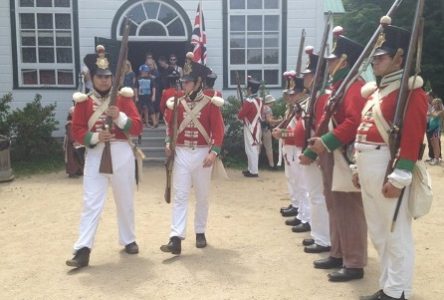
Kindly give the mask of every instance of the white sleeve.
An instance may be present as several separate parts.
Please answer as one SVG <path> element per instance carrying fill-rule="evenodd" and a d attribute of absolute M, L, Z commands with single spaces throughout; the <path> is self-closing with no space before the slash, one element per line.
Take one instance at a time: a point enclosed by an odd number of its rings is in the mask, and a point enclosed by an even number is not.
<path fill-rule="evenodd" d="M 412 178 L 412 174 L 410 171 L 399 169 L 395 169 L 392 173 L 388 175 L 388 181 L 394 186 L 399 189 L 401 189 L 411 184 Z"/>

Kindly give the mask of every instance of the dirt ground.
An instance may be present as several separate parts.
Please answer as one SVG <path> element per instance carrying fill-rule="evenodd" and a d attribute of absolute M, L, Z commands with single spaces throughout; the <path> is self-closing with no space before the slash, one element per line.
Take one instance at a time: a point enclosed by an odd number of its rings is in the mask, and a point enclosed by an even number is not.
<path fill-rule="evenodd" d="M 196 249 L 193 228 L 194 198 L 189 213 L 188 239 L 184 240 L 181 257 L 174 257 L 159 250 L 159 246 L 168 240 L 171 207 L 163 201 L 164 173 L 161 166 L 145 166 L 145 179 L 136 195 L 136 231 L 141 252 L 133 257 L 123 253 L 117 241 L 117 228 L 114 203 L 110 192 L 99 228 L 89 267 L 74 272 L 65 265 L 65 260 L 71 257 L 72 246 L 77 237 L 82 195 L 82 179 L 69 179 L 63 172 L 17 179 L 13 182 L 0 184 L 0 299 L 302 299 L 357 299 L 359 295 L 368 294 L 377 290 L 378 267 L 376 254 L 371 243 L 369 247 L 369 259 L 364 279 L 347 283 L 331 283 L 327 281 L 327 271 L 314 269 L 311 262 L 327 254 L 304 254 L 301 240 L 309 235 L 292 233 L 278 212 L 279 208 L 288 204 L 283 172 L 262 171 L 258 179 L 243 178 L 238 170 L 228 170 L 231 180 L 213 182 L 207 238 L 210 245 L 204 249 Z M 434 180 L 435 200 L 430 214 L 414 222 L 416 249 L 416 263 L 413 300 L 444 299 L 444 238 L 443 167 L 429 167 Z"/>

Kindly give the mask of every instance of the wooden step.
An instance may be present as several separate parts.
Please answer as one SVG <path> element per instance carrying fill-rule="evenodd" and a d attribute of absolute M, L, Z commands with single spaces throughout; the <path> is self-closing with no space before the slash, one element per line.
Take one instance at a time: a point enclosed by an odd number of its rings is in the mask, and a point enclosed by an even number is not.
<path fill-rule="evenodd" d="M 165 154 L 164 152 L 165 146 L 166 128 L 164 124 L 162 124 L 157 128 L 150 128 L 144 127 L 143 132 L 141 137 L 139 146 L 144 153 L 146 157 L 146 161 L 151 162 L 165 162 Z M 139 139 L 136 139 L 138 143 Z"/>

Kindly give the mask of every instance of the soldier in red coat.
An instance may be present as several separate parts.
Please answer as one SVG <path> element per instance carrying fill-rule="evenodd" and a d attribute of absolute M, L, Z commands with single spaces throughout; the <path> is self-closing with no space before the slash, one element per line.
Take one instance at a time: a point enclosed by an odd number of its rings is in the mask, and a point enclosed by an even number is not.
<path fill-rule="evenodd" d="M 329 217 L 326 205 L 326 201 L 324 196 L 323 189 L 322 174 L 317 160 L 316 162 L 302 167 L 307 189 L 309 195 L 310 207 L 310 213 L 311 239 L 303 239 L 304 252 L 311 253 L 329 252 L 331 243 L 330 240 L 329 221 Z M 319 57 L 314 51 L 313 46 L 307 46 L 305 50 L 309 58 L 309 63 L 306 69 L 302 72 L 304 80 L 304 87 L 310 92 L 313 88 L 313 79 L 317 68 Z M 314 112 L 313 120 L 315 121 L 320 119 L 324 110 L 325 101 L 321 101 L 328 98 L 324 96 L 317 99 L 313 99 L 314 103 Z M 305 130 L 306 123 L 299 133 L 305 138 Z M 325 71 L 325 65 L 320 67 L 321 77 Z M 312 136 L 316 127 L 312 127 Z M 306 141 L 304 140 L 304 146 Z"/>
<path fill-rule="evenodd" d="M 246 177 L 258 177 L 258 171 L 259 155 L 261 144 L 261 126 L 262 100 L 257 94 L 258 90 L 260 86 L 260 82 L 250 77 L 249 76 L 247 86 L 247 97 L 242 102 L 242 107 L 238 114 L 238 118 L 244 123 L 244 140 L 245 150 L 248 161 L 248 169 L 243 171 L 243 175 Z"/>
<path fill-rule="evenodd" d="M 414 249 L 412 229 L 412 218 L 408 208 L 408 198 L 413 169 L 420 156 L 420 150 L 425 134 L 428 104 L 426 95 L 422 88 L 423 81 L 419 76 L 414 81 L 412 77 L 409 84 L 410 94 L 404 117 L 401 133 L 400 148 L 393 171 L 386 177 L 386 169 L 390 159 L 390 153 L 388 145 L 388 132 L 390 128 L 389 124 L 393 123 L 397 104 L 397 98 L 404 66 L 404 60 L 407 55 L 410 32 L 398 27 L 386 25 L 377 46 L 373 59 L 373 71 L 376 77 L 381 79 L 378 83 L 369 83 L 361 89 L 363 96 L 369 100 L 362 112 L 362 118 L 356 137 L 355 149 L 357 150 L 357 174 L 354 179 L 356 186 L 361 188 L 366 218 L 370 237 L 380 257 L 380 269 L 379 290 L 373 295 L 360 298 L 366 300 L 409 299 L 412 295 L 412 283 L 414 264 Z M 403 188 L 405 189 L 394 230 L 391 233 L 391 223 L 398 199 Z"/>
<path fill-rule="evenodd" d="M 304 145 L 304 130 L 303 107 L 308 99 L 304 89 L 302 77 L 296 77 L 296 71 L 289 71 L 284 73 L 287 80 L 287 86 L 283 93 L 287 99 L 287 103 L 289 107 L 286 118 L 287 121 L 282 128 L 275 127 L 272 134 L 275 138 L 282 140 L 282 152 L 285 165 L 285 175 L 287 179 L 287 184 L 291 202 L 291 207 L 281 211 L 282 216 L 286 217 L 291 216 L 296 216 L 293 218 L 285 221 L 285 224 L 291 226 L 293 232 L 305 232 L 310 231 L 310 209 L 305 179 L 303 175 L 303 167 L 299 164 L 298 159 Z"/>
<path fill-rule="evenodd" d="M 172 204 L 172 220 L 169 243 L 161 246 L 161 251 L 176 254 L 181 254 L 181 240 L 185 239 L 189 196 L 192 187 L 194 187 L 196 198 L 194 228 L 196 235 L 196 248 L 204 248 L 207 244 L 205 235 L 209 206 L 209 197 L 211 174 L 213 166 L 217 157 L 220 153 L 224 135 L 224 125 L 220 107 L 225 101 L 221 98 L 216 96 L 210 97 L 204 94 L 202 90 L 202 81 L 209 69 L 195 62 L 190 62 L 190 66 L 183 71 L 188 73 L 182 78 L 185 95 L 178 99 L 177 111 L 177 135 L 175 153 L 171 153 L 170 142 L 173 136 L 174 129 L 171 118 L 169 119 L 166 149 L 166 156 L 175 155 L 173 170 L 173 190 L 174 196 Z M 172 110 L 174 106 L 174 96 L 167 101 L 168 110 Z"/>
<path fill-rule="evenodd" d="M 76 92 L 73 97 L 76 103 L 72 124 L 72 134 L 75 140 L 87 148 L 85 161 L 84 176 L 83 210 L 81 216 L 79 237 L 74 246 L 74 257 L 66 262 L 68 266 L 77 267 L 88 266 L 90 253 L 93 246 L 96 232 L 106 197 L 108 185 L 111 184 L 116 205 L 119 231 L 119 242 L 125 247 L 125 251 L 129 254 L 138 254 L 138 246 L 135 240 L 134 207 L 135 165 L 135 159 L 132 148 L 128 143 L 127 134 L 133 136 L 139 135 L 142 129 L 142 123 L 136 107 L 132 99 L 133 93 L 132 88 L 122 88 L 115 105 L 109 107 L 110 94 L 112 83 L 112 73 L 109 67 L 109 60 L 105 57 L 103 46 L 98 46 L 98 54 L 90 54 L 85 59 L 88 63 L 88 67 L 92 75 L 94 90 L 87 95 Z M 112 160 L 113 174 L 99 174 L 99 168 L 104 145 L 110 141 Z M 113 127 L 108 129 L 104 125 L 108 116 L 113 119 Z"/>
<path fill-rule="evenodd" d="M 217 78 L 217 74 L 213 72 L 206 76 L 204 89 L 203 90 L 204 94 L 210 97 L 216 96 L 221 97 L 222 97 L 222 95 L 221 91 L 215 90 L 214 87 L 215 82 Z"/>
<path fill-rule="evenodd" d="M 330 257 L 314 261 L 314 268 L 329 269 L 339 268 L 339 271 L 335 271 L 329 274 L 329 281 L 346 281 L 364 278 L 364 267 L 367 262 L 367 230 L 360 191 L 350 184 L 352 175 L 347 162 L 342 154 L 343 148 L 354 141 L 360 121 L 361 110 L 365 104 L 365 99 L 360 95 L 360 90 L 364 83 L 360 78 L 350 85 L 330 121 L 330 131 L 319 137 L 312 138 L 312 143 L 305 151 L 300 163 L 310 164 L 319 156 L 323 179 L 326 202 L 329 215 L 331 244 Z M 327 67 L 330 78 L 330 89 L 334 92 L 340 85 L 352 66 L 363 50 L 362 46 L 344 36 L 335 27 L 334 32 L 336 37 L 335 46 L 330 56 L 326 57 L 328 63 Z M 325 113 L 321 120 L 325 118 Z"/>

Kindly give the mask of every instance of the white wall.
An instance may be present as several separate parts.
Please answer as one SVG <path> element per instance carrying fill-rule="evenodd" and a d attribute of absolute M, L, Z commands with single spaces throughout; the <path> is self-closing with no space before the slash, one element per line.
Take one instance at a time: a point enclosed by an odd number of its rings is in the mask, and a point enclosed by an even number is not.
<path fill-rule="evenodd" d="M 10 1 L 1 0 L 0 3 L 0 41 L 2 41 L 0 44 L 0 96 L 13 91 L 13 101 L 10 106 L 13 108 L 22 107 L 27 103 L 32 101 L 37 93 L 42 95 L 42 105 L 57 103 L 56 119 L 60 121 L 59 130 L 54 134 L 61 137 L 64 133 L 64 127 L 68 109 L 71 105 L 72 95 L 72 91 L 70 90 L 33 89 L 28 90 L 20 89 L 13 90 L 13 80 L 12 49 L 10 9 Z"/>
<path fill-rule="evenodd" d="M 318 48 L 321 39 L 324 21 L 324 13 L 323 0 L 308 1 L 304 0 L 288 0 L 287 41 L 287 69 L 294 69 L 296 62 L 300 39 L 301 29 L 305 28 L 307 34 L 305 45 L 313 45 Z M 78 0 L 80 58 L 94 50 L 94 36 L 111 38 L 111 27 L 114 16 L 118 9 L 126 1 L 122 0 Z M 208 64 L 219 76 L 216 85 L 216 89 L 222 89 L 223 55 L 223 0 L 203 0 L 203 9 L 207 34 Z M 12 56 L 9 1 L 0 1 L 0 40 L 5 42 L 0 44 L 0 95 L 12 90 L 13 85 L 12 70 Z M 33 99 L 36 92 L 42 94 L 44 104 L 57 102 L 57 118 L 60 122 L 60 129 L 55 135 L 62 135 L 67 111 L 71 104 L 72 90 L 53 90 L 39 89 L 37 90 L 13 90 L 14 99 L 13 107 L 20 107 Z M 198 0 L 177 0 L 187 13 L 193 26 Z M 280 88 L 272 91 L 275 97 L 279 97 L 281 93 Z M 224 96 L 234 95 L 235 91 L 226 89 Z M 304 57 L 303 66 L 307 62 Z"/>

